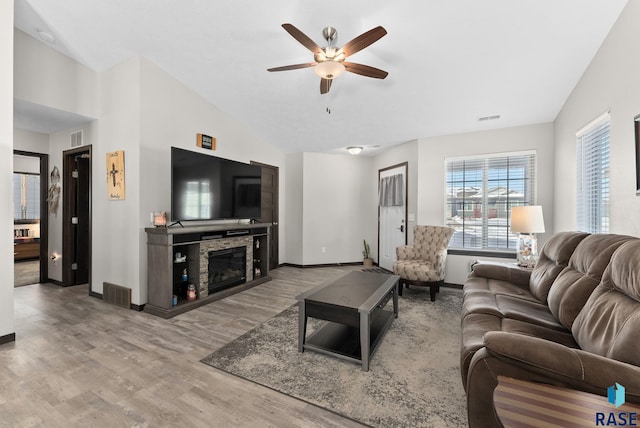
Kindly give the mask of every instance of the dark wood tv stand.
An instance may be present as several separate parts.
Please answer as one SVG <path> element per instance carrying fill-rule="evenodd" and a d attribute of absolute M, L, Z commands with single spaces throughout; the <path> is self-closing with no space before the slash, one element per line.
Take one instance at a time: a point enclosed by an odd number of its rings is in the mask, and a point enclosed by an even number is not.
<path fill-rule="evenodd" d="M 252 224 L 234 223 L 191 226 L 180 226 L 152 228 L 145 228 L 147 235 L 147 281 L 148 299 L 143 311 L 165 318 L 168 318 L 245 290 L 271 280 L 269 273 L 269 233 L 270 223 L 258 223 Z M 246 247 L 246 282 L 209 294 L 208 289 L 208 277 L 207 253 L 211 251 L 242 246 Z M 197 290 L 197 300 L 188 300 L 182 293 L 187 283 L 193 283 Z M 186 282 L 182 280 L 182 273 L 186 269 L 188 278 Z M 178 297 L 177 305 L 173 304 L 173 295 Z M 179 253 L 187 259 L 176 258 Z"/>

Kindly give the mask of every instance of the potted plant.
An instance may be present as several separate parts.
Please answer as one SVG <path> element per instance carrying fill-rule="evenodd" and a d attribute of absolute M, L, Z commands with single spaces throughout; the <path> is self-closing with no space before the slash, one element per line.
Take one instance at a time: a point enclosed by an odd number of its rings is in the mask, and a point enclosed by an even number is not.
<path fill-rule="evenodd" d="M 364 257 L 363 264 L 364 266 L 369 267 L 373 266 L 373 260 L 370 256 L 370 247 L 366 240 L 363 240 L 364 248 L 362 253 Z"/>

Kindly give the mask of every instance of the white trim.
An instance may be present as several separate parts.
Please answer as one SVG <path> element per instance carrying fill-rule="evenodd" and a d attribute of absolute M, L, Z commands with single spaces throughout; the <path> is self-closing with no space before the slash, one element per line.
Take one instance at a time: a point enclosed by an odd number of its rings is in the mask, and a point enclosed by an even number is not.
<path fill-rule="evenodd" d="M 593 127 L 604 120 L 608 118 L 610 121 L 610 110 L 607 110 L 607 111 L 603 113 L 594 119 L 589 122 L 578 130 L 576 133 L 576 138 L 580 138 L 581 137 L 588 131 Z"/>
<path fill-rule="evenodd" d="M 487 154 L 470 155 L 450 157 L 444 157 L 445 164 L 449 161 L 467 160 L 480 159 L 484 159 L 500 157 L 522 156 L 529 155 L 537 155 L 537 151 L 535 150 L 526 150 L 510 152 L 503 152 Z"/>

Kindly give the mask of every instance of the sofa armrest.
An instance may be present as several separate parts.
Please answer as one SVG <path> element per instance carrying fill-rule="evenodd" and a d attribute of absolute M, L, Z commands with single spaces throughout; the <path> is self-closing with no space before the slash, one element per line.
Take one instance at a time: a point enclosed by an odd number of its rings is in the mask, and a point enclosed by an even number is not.
<path fill-rule="evenodd" d="M 517 286 L 528 289 L 529 287 L 529 281 L 532 271 L 521 268 L 515 264 L 481 261 L 473 265 L 473 270 L 472 274 L 479 277 L 505 281 L 512 283 Z"/>
<path fill-rule="evenodd" d="M 469 428 L 492 428 L 500 425 L 493 403 L 494 391 L 498 383 L 498 375 L 527 381 L 549 384 L 599 395 L 606 401 L 608 387 L 618 382 L 626 388 L 626 401 L 633 403 L 640 403 L 640 367 L 618 361 L 542 339 L 517 333 L 495 331 L 484 333 L 484 347 L 475 353 L 469 366 L 466 385 Z"/>
<path fill-rule="evenodd" d="M 626 387 L 627 401 L 640 403 L 640 367 L 602 356 L 542 339 L 515 333 L 494 331 L 485 333 L 484 338 L 484 343 L 489 355 L 511 363 L 524 371 L 529 371 L 547 376 L 553 382 L 571 386 L 575 389 L 605 394 L 608 387 L 617 382 Z"/>

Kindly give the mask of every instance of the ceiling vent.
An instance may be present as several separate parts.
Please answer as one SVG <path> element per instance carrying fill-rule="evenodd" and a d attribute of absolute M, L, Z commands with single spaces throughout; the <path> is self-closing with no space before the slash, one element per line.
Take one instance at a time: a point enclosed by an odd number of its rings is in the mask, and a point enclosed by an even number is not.
<path fill-rule="evenodd" d="M 485 121 L 496 120 L 500 118 L 500 115 L 492 115 L 490 116 L 478 117 L 478 121 L 481 122 Z"/>
<path fill-rule="evenodd" d="M 70 135 L 71 145 L 72 149 L 74 147 L 78 147 L 83 145 L 83 132 L 84 131 L 81 130 L 73 132 Z"/>

